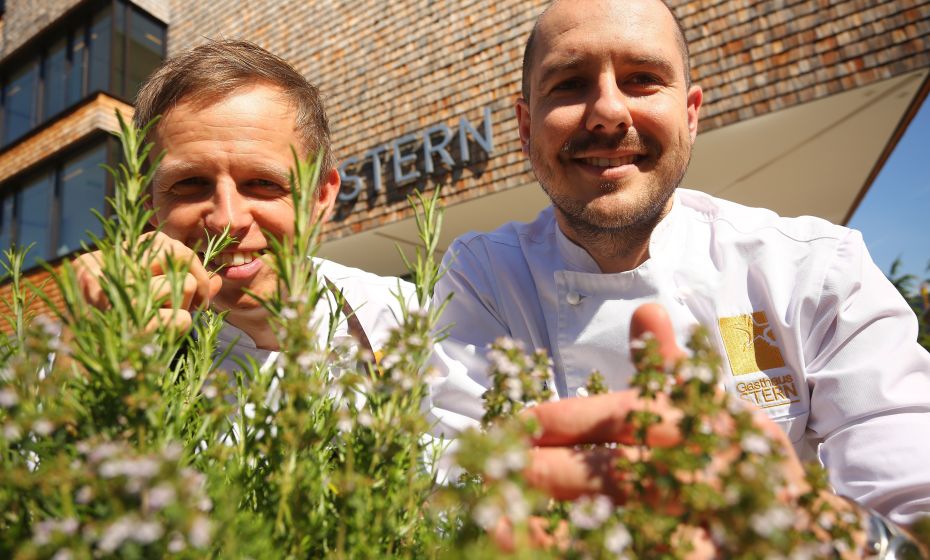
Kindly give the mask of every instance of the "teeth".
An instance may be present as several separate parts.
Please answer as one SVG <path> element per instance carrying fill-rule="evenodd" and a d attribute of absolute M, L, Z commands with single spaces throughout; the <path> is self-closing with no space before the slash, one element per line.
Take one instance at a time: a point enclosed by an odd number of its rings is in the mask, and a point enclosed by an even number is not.
<path fill-rule="evenodd" d="M 630 155 L 622 158 L 584 158 L 581 160 L 590 165 L 601 167 L 620 167 L 618 166 L 633 164 L 638 156 L 634 155 Z"/>
<path fill-rule="evenodd" d="M 239 266 L 250 263 L 256 258 L 251 253 L 235 252 L 233 253 L 223 253 L 217 256 L 213 261 L 219 265 L 232 266 Z"/>

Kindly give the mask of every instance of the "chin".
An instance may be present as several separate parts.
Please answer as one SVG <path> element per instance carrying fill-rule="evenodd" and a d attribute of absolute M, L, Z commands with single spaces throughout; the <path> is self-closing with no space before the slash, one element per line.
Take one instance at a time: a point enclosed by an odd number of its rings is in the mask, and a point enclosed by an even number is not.
<path fill-rule="evenodd" d="M 244 293 L 240 292 L 234 297 L 224 297 L 222 294 L 217 296 L 212 302 L 212 307 L 217 311 L 227 311 L 231 313 L 246 312 L 258 309 L 263 309 L 261 303 L 253 297 Z"/>

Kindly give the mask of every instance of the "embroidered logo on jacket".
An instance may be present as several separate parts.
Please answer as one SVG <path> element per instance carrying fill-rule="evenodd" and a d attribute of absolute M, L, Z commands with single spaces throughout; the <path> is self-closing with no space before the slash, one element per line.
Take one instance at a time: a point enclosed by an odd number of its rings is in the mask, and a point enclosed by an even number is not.
<path fill-rule="evenodd" d="M 773 409 L 801 402 L 795 376 L 787 369 L 774 332 L 769 323 L 764 310 L 752 313 L 734 317 L 720 318 L 718 322 L 721 336 L 733 376 L 737 377 L 742 376 L 733 386 L 740 398 L 751 402 L 764 409 Z"/>
<path fill-rule="evenodd" d="M 765 311 L 757 311 L 753 313 L 733 317 L 719 318 L 718 322 L 721 336 L 733 375 L 736 376 L 783 367 L 785 363 L 773 330 L 770 326 Z"/>

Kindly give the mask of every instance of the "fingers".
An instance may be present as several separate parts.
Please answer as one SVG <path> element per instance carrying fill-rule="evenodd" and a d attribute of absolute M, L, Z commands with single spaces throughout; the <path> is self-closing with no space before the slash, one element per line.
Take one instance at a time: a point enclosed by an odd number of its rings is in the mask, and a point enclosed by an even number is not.
<path fill-rule="evenodd" d="M 616 498 L 621 498 L 621 492 L 616 479 L 614 466 L 616 457 L 622 450 L 602 447 L 584 451 L 563 447 L 537 448 L 531 451 L 527 468 L 523 471 L 525 478 L 534 487 L 559 500 L 574 500 L 584 495 L 603 494 Z"/>
<path fill-rule="evenodd" d="M 191 274 L 186 274 L 181 284 L 181 301 L 172 301 L 172 286 L 166 276 L 157 276 L 150 281 L 150 292 L 155 299 L 164 299 L 163 307 L 172 307 L 186 310 L 190 309 L 198 286 L 196 278 Z"/>
<path fill-rule="evenodd" d="M 691 544 L 691 549 L 684 558 L 687 560 L 711 560 L 719 557 L 716 546 L 710 536 L 704 528 L 685 525 L 681 525 L 672 536 L 672 541 L 681 543 L 686 542 Z"/>
<path fill-rule="evenodd" d="M 682 413 L 668 405 L 667 397 L 659 395 L 654 403 L 647 403 L 641 400 L 635 390 L 627 390 L 584 398 L 574 398 L 540 404 L 527 410 L 525 414 L 534 416 L 538 423 L 538 435 L 532 442 L 538 446 L 558 446 L 567 445 L 617 443 L 630 444 L 634 443 L 634 429 L 626 420 L 631 411 L 642 410 L 647 406 L 662 417 L 661 421 L 648 430 L 646 440 L 647 445 L 658 447 L 669 447 L 679 444 L 681 437 L 677 425 Z"/>
<path fill-rule="evenodd" d="M 176 333 L 185 333 L 190 330 L 193 324 L 192 314 L 188 311 L 183 309 L 162 308 L 157 310 L 157 316 L 146 325 L 145 333 L 153 333 L 159 326 L 164 326 Z"/>
<path fill-rule="evenodd" d="M 570 536 L 568 523 L 564 520 L 560 520 L 554 531 L 550 533 L 548 529 L 549 521 L 543 517 L 533 516 L 527 520 L 527 529 L 530 547 L 537 549 L 549 549 L 556 548 L 563 552 L 568 550 L 570 543 Z M 488 533 L 502 552 L 511 553 L 516 552 L 517 546 L 512 522 L 508 518 L 502 517 L 495 526 Z"/>
<path fill-rule="evenodd" d="M 99 250 L 81 255 L 74 260 L 72 264 L 75 270 L 80 289 L 85 301 L 100 309 L 105 309 L 110 304 L 103 293 L 99 280 L 101 267 L 100 260 L 101 258 Z"/>
<path fill-rule="evenodd" d="M 168 258 L 186 263 L 189 267 L 182 286 L 183 297 L 181 302 L 170 302 L 166 305 L 179 306 L 185 310 L 206 307 L 222 287 L 222 278 L 216 275 L 211 275 L 196 254 L 184 244 L 161 233 L 146 233 L 144 237 L 152 237 L 152 242 L 147 255 L 143 256 L 143 262 L 147 262 L 154 277 L 149 287 L 156 298 L 171 295 L 165 272 L 168 267 Z M 102 268 L 100 251 L 80 255 L 73 262 L 82 295 L 87 302 L 100 309 L 106 309 L 110 304 L 101 286 Z"/>
<path fill-rule="evenodd" d="M 664 307 L 656 303 L 648 303 L 639 307 L 633 314 L 630 326 L 630 341 L 638 340 L 646 333 L 652 333 L 659 344 L 660 351 L 668 365 L 685 357 L 686 353 L 677 346 L 674 328 L 667 312 Z"/>
<path fill-rule="evenodd" d="M 548 529 L 549 521 L 543 517 L 531 516 L 528 521 L 528 525 L 529 533 L 532 545 L 537 548 L 548 549 L 555 547 L 563 552 L 567 551 L 570 543 L 569 524 L 564 520 L 560 520 L 557 525 L 554 531 L 550 533 Z"/>
<path fill-rule="evenodd" d="M 169 237 L 161 232 L 157 232 L 152 243 L 152 249 L 155 253 L 151 266 L 152 272 L 157 275 L 164 274 L 169 257 L 189 264 L 187 273 L 195 279 L 195 288 L 190 305 L 200 308 L 207 306 L 212 298 L 219 290 L 222 281 L 219 277 L 211 276 L 195 252 L 179 241 Z"/>

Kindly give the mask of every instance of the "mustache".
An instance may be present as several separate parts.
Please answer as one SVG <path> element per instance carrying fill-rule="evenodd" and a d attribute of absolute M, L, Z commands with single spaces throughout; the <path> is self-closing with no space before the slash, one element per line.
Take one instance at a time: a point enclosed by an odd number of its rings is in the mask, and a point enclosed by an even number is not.
<path fill-rule="evenodd" d="M 561 150 L 565 155 L 576 156 L 593 150 L 614 151 L 627 151 L 644 152 L 648 154 L 658 153 L 655 143 L 639 135 L 633 128 L 613 134 L 597 134 L 587 131 L 581 131 L 567 140 Z"/>

